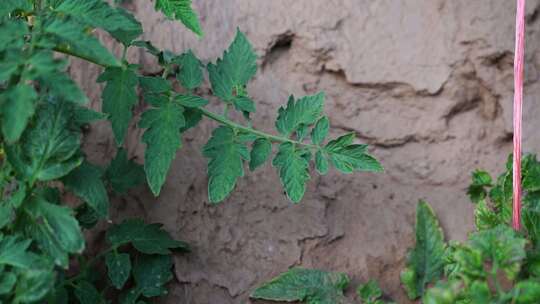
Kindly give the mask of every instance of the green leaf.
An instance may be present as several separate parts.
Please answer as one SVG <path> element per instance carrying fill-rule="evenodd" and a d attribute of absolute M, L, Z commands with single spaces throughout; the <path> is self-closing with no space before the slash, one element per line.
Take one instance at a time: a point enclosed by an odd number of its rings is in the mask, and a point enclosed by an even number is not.
<path fill-rule="evenodd" d="M 249 167 L 252 172 L 258 167 L 265 163 L 272 151 L 272 144 L 268 139 L 264 138 L 259 138 L 254 141 L 252 149 L 250 154 L 250 158 Z"/>
<path fill-rule="evenodd" d="M 322 150 L 318 150 L 316 153 L 315 158 L 315 167 L 317 171 L 319 174 L 323 175 L 327 174 L 328 170 L 328 166 L 329 166 L 327 157 Z"/>
<path fill-rule="evenodd" d="M 0 61 L 0 83 L 8 81 L 15 73 L 19 73 L 21 66 L 25 63 L 25 59 L 23 55 L 22 49 L 10 49 L 4 52 L 3 56 L 0 56 L 1 60 Z M 0 28 L 4 25 L 0 23 Z M 0 51 L 2 51 L 2 46 L 0 46 Z M 2 34 L 0 29 L 0 35 Z"/>
<path fill-rule="evenodd" d="M 68 253 L 81 253 L 84 248 L 85 243 L 83 235 L 77 221 L 73 216 L 70 208 L 52 204 L 39 197 L 34 197 L 32 201 L 28 204 L 27 211 L 34 221 L 26 227 L 27 231 L 38 244 L 43 251 L 58 265 L 64 268 L 68 268 Z"/>
<path fill-rule="evenodd" d="M 105 260 L 109 277 L 113 285 L 117 289 L 121 290 L 129 278 L 131 271 L 131 263 L 130 259 L 129 254 L 123 253 L 110 252 L 105 256 Z"/>
<path fill-rule="evenodd" d="M 278 111 L 278 117 L 275 124 L 278 131 L 283 135 L 289 136 L 293 132 L 297 130 L 302 125 L 309 125 L 313 124 L 319 120 L 323 110 L 325 94 L 321 92 L 315 95 L 307 96 L 301 98 L 297 100 L 292 96 L 290 96 L 286 107 L 280 107 Z"/>
<path fill-rule="evenodd" d="M 130 45 L 135 46 L 141 48 L 143 48 L 147 50 L 147 52 L 157 57 L 161 52 L 161 51 L 154 46 L 151 42 L 152 41 L 147 41 L 137 40 L 139 41 L 135 41 Z"/>
<path fill-rule="evenodd" d="M 331 304 L 344 303 L 343 291 L 347 286 L 350 280 L 345 273 L 333 273 L 320 270 L 297 268 L 293 268 L 259 287 L 250 295 L 250 298 L 277 301 L 285 301 L 289 302 L 296 301 L 304 301 L 309 304 Z"/>
<path fill-rule="evenodd" d="M 191 108 L 187 107 L 189 108 L 185 108 L 184 115 L 186 122 L 184 127 L 180 129 L 181 134 L 182 133 L 191 128 L 195 127 L 202 119 L 202 112 L 199 110 L 195 108 Z"/>
<path fill-rule="evenodd" d="M 57 179 L 66 175 L 72 170 L 81 164 L 82 158 L 77 154 L 80 144 L 80 132 L 73 127 L 70 122 L 72 115 L 71 108 L 62 103 L 59 102 L 55 103 L 45 104 L 39 108 L 35 125 L 24 133 L 22 138 L 23 146 L 7 146 L 6 149 L 8 159 L 17 173 L 27 179 L 32 183 L 36 180 L 45 181 Z"/>
<path fill-rule="evenodd" d="M 470 288 L 469 293 L 472 303 L 485 304 L 489 304 L 493 303 L 493 300 L 491 296 L 491 292 L 487 282 L 479 281 L 475 281 L 471 284 Z"/>
<path fill-rule="evenodd" d="M 27 191 L 28 187 L 23 183 L 18 184 L 18 189 L 13 191 L 10 197 L 7 201 L 7 204 L 3 207 L 10 209 L 18 209 L 27 197 Z"/>
<path fill-rule="evenodd" d="M 137 287 L 134 287 L 121 295 L 120 298 L 120 303 L 123 304 L 140 304 L 140 302 L 136 302 L 138 298 L 139 298 L 141 294 L 141 290 Z"/>
<path fill-rule="evenodd" d="M 150 93 L 163 93 L 168 92 L 172 90 L 171 84 L 165 79 L 161 77 L 157 77 L 143 76 L 144 77 L 139 77 L 139 82 L 143 91 Z"/>
<path fill-rule="evenodd" d="M 203 148 L 203 155 L 210 159 L 208 165 L 208 173 L 209 177 L 208 188 L 209 199 L 211 203 L 216 203 L 220 202 L 226 198 L 234 188 L 238 178 L 244 176 L 243 164 L 243 160 L 249 160 L 250 156 L 247 147 L 241 141 L 233 129 L 225 126 L 217 127 L 212 133 L 212 136 Z"/>
<path fill-rule="evenodd" d="M 311 135 L 312 143 L 315 145 L 321 145 L 328 134 L 329 128 L 329 119 L 325 116 L 318 120 L 315 126 L 312 131 Z"/>
<path fill-rule="evenodd" d="M 107 233 L 107 241 L 113 246 L 119 246 L 124 244 L 131 243 L 139 251 L 146 254 L 157 254 L 166 255 L 171 253 L 170 249 L 189 250 L 189 246 L 185 242 L 173 240 L 168 233 L 162 229 L 160 224 L 145 224 L 141 219 L 130 219 L 110 228 Z"/>
<path fill-rule="evenodd" d="M 25 75 L 24 74 L 25 78 L 35 80 L 41 80 L 51 75 L 59 72 L 64 70 L 68 64 L 67 60 L 54 57 L 54 53 L 50 50 L 46 49 L 41 49 L 43 50 L 38 50 L 33 53 L 30 58 L 26 60 L 27 67 L 24 71 Z"/>
<path fill-rule="evenodd" d="M 25 42 L 23 37 L 29 33 L 28 26 L 25 22 L 18 20 L 11 20 L 0 23 L 0 51 L 7 49 L 21 49 Z M 2 7 L 0 10 L 4 9 Z"/>
<path fill-rule="evenodd" d="M 232 103 L 234 106 L 236 110 L 248 113 L 254 113 L 256 110 L 254 102 L 248 97 L 246 96 L 234 96 L 232 99 Z"/>
<path fill-rule="evenodd" d="M 87 34 L 84 26 L 75 20 L 70 18 L 66 18 L 62 19 L 58 18 L 52 18 L 44 26 L 44 30 L 45 32 L 54 36 L 54 42 L 64 50 L 79 57 L 95 62 L 101 65 L 110 66 L 119 66 L 119 61 L 93 36 Z"/>
<path fill-rule="evenodd" d="M 355 137 L 355 133 L 349 133 L 331 141 L 324 147 L 324 152 L 328 154 L 331 162 L 336 169 L 343 173 L 351 173 L 355 171 L 380 172 L 384 170 L 378 161 L 370 155 L 366 153 L 367 149 L 367 145 L 357 144 L 352 144 Z"/>
<path fill-rule="evenodd" d="M 16 10 L 29 11 L 33 10 L 31 3 L 27 0 L 3 0 L 2 2 L 2 6 L 0 6 L 0 16 L 5 16 L 12 12 Z"/>
<path fill-rule="evenodd" d="M 172 279 L 173 275 L 171 270 L 172 266 L 172 260 L 170 255 L 142 255 L 137 258 L 133 271 L 133 274 L 137 287 L 145 297 L 153 297 L 165 295 L 168 292 L 164 285 Z"/>
<path fill-rule="evenodd" d="M 208 100 L 198 96 L 194 95 L 182 95 L 180 94 L 175 96 L 174 101 L 185 107 L 193 108 L 202 107 L 206 106 L 209 102 Z"/>
<path fill-rule="evenodd" d="M 10 293 L 17 281 L 17 277 L 14 273 L 10 272 L 6 272 L 2 273 L 0 271 L 0 295 L 4 295 Z"/>
<path fill-rule="evenodd" d="M 2 129 L 5 140 L 9 143 L 12 143 L 18 140 L 27 126 L 29 120 L 34 114 L 37 95 L 32 86 L 25 84 L 18 84 L 3 94 L 4 103 L 3 101 L 1 110 L 2 118 Z"/>
<path fill-rule="evenodd" d="M 132 67 L 126 68 L 117 68 L 114 67 L 106 69 L 98 78 L 97 82 L 107 82 L 102 94 L 103 105 L 102 103 L 103 112 L 109 115 L 109 119 L 111 122 L 114 135 L 118 145 L 122 144 L 126 135 L 128 127 L 132 117 L 132 108 L 137 102 L 137 98 L 136 87 L 138 83 L 138 79 Z"/>
<path fill-rule="evenodd" d="M 6 204 L 0 204 L 0 229 L 12 222 L 15 216 L 14 212 L 12 207 Z"/>
<path fill-rule="evenodd" d="M 308 134 L 309 132 L 309 126 L 305 124 L 302 124 L 297 128 L 296 133 L 296 137 L 298 141 L 302 142 Z"/>
<path fill-rule="evenodd" d="M 175 61 L 180 67 L 179 73 L 176 76 L 179 81 L 184 88 L 188 90 L 192 90 L 200 86 L 203 80 L 203 74 L 201 68 L 202 64 L 192 51 L 188 49 L 188 51 L 181 55 L 176 58 Z"/>
<path fill-rule="evenodd" d="M 426 289 L 426 285 L 433 282 L 442 275 L 446 246 L 443 233 L 438 221 L 431 207 L 425 201 L 420 201 L 417 206 L 416 221 L 416 243 L 414 248 L 409 253 L 407 263 L 407 267 L 401 276 L 401 280 L 405 288 L 410 299 L 415 299 L 423 295 Z"/>
<path fill-rule="evenodd" d="M 297 203 L 301 200 L 305 192 L 306 184 L 310 178 L 309 169 L 309 158 L 310 154 L 308 150 L 298 148 L 294 144 L 287 142 L 280 144 L 278 152 L 273 160 L 272 165 L 278 169 L 281 182 L 289 198 L 292 202 Z"/>
<path fill-rule="evenodd" d="M 360 285 L 357 289 L 357 293 L 360 298 L 364 304 L 373 304 L 382 296 L 382 292 L 377 282 L 373 280 L 370 280 L 370 281 L 364 284 Z"/>
<path fill-rule="evenodd" d="M 426 294 L 422 299 L 423 304 L 454 304 L 461 303 L 457 301 L 458 296 L 460 287 L 460 282 L 447 282 L 439 281 L 436 286 L 427 290 Z M 466 304 L 470 302 L 464 302 L 461 304 Z"/>
<path fill-rule="evenodd" d="M 43 86 L 49 90 L 49 92 L 68 101 L 76 103 L 84 104 L 88 101 L 88 97 L 84 93 L 72 79 L 68 75 L 63 72 L 58 72 L 45 75 L 42 75 L 39 79 Z"/>
<path fill-rule="evenodd" d="M 122 148 L 119 148 L 115 157 L 111 162 L 106 170 L 105 177 L 115 192 L 122 194 L 127 192 L 131 188 L 135 187 L 145 182 L 145 175 L 143 167 L 132 160 L 128 159 L 126 150 Z"/>
<path fill-rule="evenodd" d="M 142 140 L 146 145 L 144 169 L 146 173 L 146 177 L 151 190 L 156 196 L 159 195 L 161 188 L 164 183 L 171 164 L 175 157 L 177 151 L 181 146 L 181 136 L 180 129 L 185 126 L 185 119 L 183 114 L 184 108 L 175 103 L 171 102 L 167 102 L 159 107 L 150 109 L 144 112 L 139 123 L 139 128 L 147 128 L 143 135 Z"/>
<path fill-rule="evenodd" d="M 21 276 L 20 276 L 16 286 L 14 303 L 35 303 L 44 297 L 53 289 L 55 281 L 55 272 L 49 270 L 33 269 L 22 272 Z"/>
<path fill-rule="evenodd" d="M 522 261 L 525 259 L 525 247 L 527 240 L 519 236 L 509 227 L 505 225 L 501 225 L 495 228 L 478 232 L 471 235 L 469 239 L 469 244 L 472 249 L 479 251 L 484 262 L 491 262 L 492 265 L 497 265 L 500 270 L 504 271 L 507 277 L 511 280 L 515 279 L 519 272 Z"/>
<path fill-rule="evenodd" d="M 485 200 L 480 200 L 475 207 L 474 216 L 476 228 L 479 230 L 483 230 L 493 228 L 499 225 L 504 223 L 503 219 L 495 212 L 488 206 Z"/>
<path fill-rule="evenodd" d="M 520 304 L 532 304 L 540 302 L 540 283 L 536 281 L 532 280 L 526 280 L 517 283 L 514 287 L 515 292 L 516 296 L 515 299 L 515 303 Z"/>
<path fill-rule="evenodd" d="M 100 120 L 107 118 L 107 115 L 103 113 L 95 111 L 91 109 L 81 106 L 76 106 L 73 115 L 74 115 L 73 119 L 76 124 L 80 126 L 91 123 L 95 121 Z"/>
<path fill-rule="evenodd" d="M 33 255 L 28 251 L 28 249 L 32 241 L 28 239 L 24 240 L 20 237 L 15 235 L 3 236 L 0 233 L 0 266 L 4 265 L 8 265 L 19 268 L 28 269 L 33 265 L 35 259 Z"/>
<path fill-rule="evenodd" d="M 101 217 L 96 213 L 96 211 L 87 204 L 80 204 L 75 210 L 76 215 L 75 215 L 77 220 L 82 228 L 89 229 L 93 228 L 98 222 Z"/>
<path fill-rule="evenodd" d="M 82 23 L 97 28 L 101 28 L 108 32 L 119 41 L 127 45 L 142 33 L 142 28 L 140 23 L 130 14 L 122 8 L 112 8 L 107 2 L 100 0 L 64 0 L 53 10 L 70 16 Z"/>
<path fill-rule="evenodd" d="M 536 163 L 535 164 L 535 165 L 530 168 L 527 172 L 524 172 L 524 175 L 522 183 L 523 187 L 524 190 L 527 191 L 531 192 L 540 190 L 540 164 Z"/>
<path fill-rule="evenodd" d="M 257 69 L 257 57 L 252 46 L 243 33 L 237 30 L 235 39 L 224 54 L 222 58 L 217 60 L 216 64 L 209 63 L 207 67 L 212 88 L 214 94 L 227 102 L 232 102 L 235 96 L 246 96 L 238 93 L 243 93 L 243 88 L 256 73 Z"/>
<path fill-rule="evenodd" d="M 108 195 L 105 187 L 101 178 L 103 174 L 100 168 L 87 162 L 83 162 L 83 164 L 74 170 L 68 175 L 63 178 L 62 180 L 67 189 L 72 192 L 86 202 L 96 213 L 101 218 L 106 218 L 108 215 L 109 204 Z"/>
<path fill-rule="evenodd" d="M 105 300 L 96 288 L 90 283 L 86 281 L 78 281 L 74 289 L 74 293 L 78 300 L 80 304 L 104 304 Z"/>
<path fill-rule="evenodd" d="M 492 185 L 492 181 L 491 176 L 487 172 L 479 170 L 473 172 L 472 178 L 472 182 L 468 189 L 467 193 L 473 203 L 477 203 L 486 198 L 487 196 L 487 192 L 485 188 Z"/>
<path fill-rule="evenodd" d="M 203 34 L 197 13 L 192 9 L 192 0 L 156 0 L 155 9 L 160 10 L 169 18 L 179 20 L 189 29 L 202 38 Z"/>
<path fill-rule="evenodd" d="M 57 283 L 53 290 L 47 295 L 46 299 L 46 303 L 64 304 L 68 304 L 69 302 L 69 295 L 67 289 L 63 286 L 62 282 L 58 282 L 57 280 Z"/>

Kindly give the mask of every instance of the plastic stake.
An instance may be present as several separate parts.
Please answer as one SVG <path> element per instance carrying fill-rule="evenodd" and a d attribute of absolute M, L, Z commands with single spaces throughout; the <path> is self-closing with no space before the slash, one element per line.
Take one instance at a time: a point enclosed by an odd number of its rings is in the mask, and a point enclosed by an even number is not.
<path fill-rule="evenodd" d="M 517 0 L 516 23 L 515 51 L 514 66 L 514 93 L 513 116 L 513 126 L 514 130 L 513 137 L 513 205 L 512 226 L 516 231 L 520 231 L 521 222 L 520 218 L 521 208 L 521 148 L 522 136 L 521 132 L 522 122 L 523 84 L 524 49 L 525 47 L 525 6 L 526 0 Z"/>

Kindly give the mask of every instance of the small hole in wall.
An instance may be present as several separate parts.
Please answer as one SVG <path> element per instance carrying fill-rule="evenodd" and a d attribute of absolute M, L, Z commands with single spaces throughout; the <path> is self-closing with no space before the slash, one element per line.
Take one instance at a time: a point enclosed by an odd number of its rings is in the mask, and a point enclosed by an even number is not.
<path fill-rule="evenodd" d="M 294 36 L 292 33 L 285 33 L 280 35 L 279 35 L 272 45 L 271 45 L 264 58 L 262 63 L 263 69 L 267 65 L 275 62 L 284 55 L 291 49 Z"/>

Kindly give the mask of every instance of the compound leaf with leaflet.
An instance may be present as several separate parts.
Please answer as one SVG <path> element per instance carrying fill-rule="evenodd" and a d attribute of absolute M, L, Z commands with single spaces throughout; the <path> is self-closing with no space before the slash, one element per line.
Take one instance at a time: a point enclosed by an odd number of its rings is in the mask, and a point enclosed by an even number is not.
<path fill-rule="evenodd" d="M 108 196 L 105 186 L 103 183 L 102 178 L 103 173 L 100 168 L 87 162 L 82 162 L 84 163 L 62 179 L 63 182 L 67 189 L 71 191 L 87 203 L 98 216 L 100 218 L 104 218 L 108 216 L 109 203 Z"/>
<path fill-rule="evenodd" d="M 130 243 L 139 251 L 146 254 L 155 254 L 166 255 L 171 253 L 170 249 L 189 250 L 189 246 L 184 242 L 172 239 L 168 233 L 162 229 L 160 224 L 145 224 L 141 219 L 128 219 L 117 225 L 115 225 L 108 230 L 107 235 L 108 242 L 113 246 L 119 246 L 125 244 Z"/>
<path fill-rule="evenodd" d="M 56 103 L 43 104 L 38 110 L 36 125 L 27 129 L 23 135 L 23 146 L 8 146 L 6 150 L 8 159 L 15 170 L 18 174 L 28 179 L 33 184 L 36 180 L 47 181 L 63 177 L 82 163 L 82 158 L 77 154 L 80 144 L 80 132 L 72 125 L 70 120 L 73 114 L 70 107 L 63 103 L 56 101 Z"/>
<path fill-rule="evenodd" d="M 122 144 L 126 135 L 128 127 L 132 117 L 132 107 L 137 103 L 137 98 L 136 87 L 138 83 L 138 79 L 132 67 L 124 68 L 111 67 L 106 69 L 98 78 L 98 82 L 107 82 L 102 94 L 103 108 L 103 112 L 109 115 L 108 117 L 111 122 L 114 135 L 118 145 Z"/>
<path fill-rule="evenodd" d="M 328 134 L 330 125 L 329 120 L 325 115 L 324 117 L 320 118 L 315 125 L 315 126 L 312 130 L 311 136 L 312 142 L 314 145 L 318 145 L 322 144 Z"/>
<path fill-rule="evenodd" d="M 185 126 L 184 110 L 181 106 L 173 102 L 166 102 L 158 107 L 152 108 L 144 112 L 139 123 L 139 127 L 147 129 L 143 135 L 142 140 L 146 145 L 144 168 L 146 175 L 147 181 L 154 195 L 158 196 L 163 185 L 171 164 L 176 155 L 176 151 L 181 147 L 181 136 L 180 129 Z"/>
<path fill-rule="evenodd" d="M 155 8 L 160 10 L 169 18 L 179 20 L 189 29 L 195 33 L 199 36 L 203 36 L 203 32 L 197 14 L 192 7 L 192 0 L 156 0 Z"/>
<path fill-rule="evenodd" d="M 34 89 L 30 85 L 24 84 L 18 84 L 8 90 L 0 97 L 3 101 L 1 110 L 2 120 L 1 122 L 2 132 L 6 141 L 10 143 L 17 141 L 20 137 L 25 129 L 29 120 L 35 112 L 35 104 L 37 99 L 37 95 Z"/>
<path fill-rule="evenodd" d="M 99 292 L 94 285 L 86 281 L 80 281 L 76 283 L 74 290 L 74 294 L 78 300 L 80 304 L 104 304 L 105 302 L 102 296 Z"/>
<path fill-rule="evenodd" d="M 140 255 L 136 261 L 133 270 L 133 274 L 137 289 L 146 297 L 152 297 L 161 296 L 167 293 L 167 291 L 164 285 L 172 279 L 173 275 L 171 270 L 172 266 L 172 259 L 170 255 Z"/>
<path fill-rule="evenodd" d="M 209 202 L 216 203 L 220 202 L 226 198 L 234 188 L 238 178 L 244 176 L 243 160 L 249 160 L 250 156 L 247 147 L 241 141 L 239 137 L 232 128 L 223 126 L 217 128 L 212 132 L 212 136 L 203 148 L 203 155 L 207 158 L 209 158 L 208 169 L 209 180 L 208 185 Z"/>
<path fill-rule="evenodd" d="M 278 111 L 278 117 L 275 124 L 280 134 L 288 136 L 289 135 L 303 125 L 310 125 L 316 122 L 321 116 L 324 104 L 324 93 L 321 92 L 315 95 L 305 96 L 297 100 L 292 96 L 290 96 L 286 107 L 280 107 Z"/>
<path fill-rule="evenodd" d="M 0 267 L 7 265 L 19 268 L 27 269 L 32 267 L 34 259 L 33 255 L 28 251 L 31 241 L 23 239 L 19 236 L 13 235 L 4 236 L 0 234 Z"/>
<path fill-rule="evenodd" d="M 309 168 L 310 151 L 296 147 L 294 143 L 286 142 L 279 145 L 278 152 L 272 162 L 273 166 L 278 168 L 280 178 L 287 195 L 292 202 L 297 203 L 301 200 L 304 195 L 307 181 L 310 179 Z"/>
<path fill-rule="evenodd" d="M 122 289 L 122 288 L 129 278 L 131 271 L 131 262 L 129 254 L 125 253 L 109 252 L 105 257 L 105 264 L 106 262 L 108 276 L 111 281 L 113 285 L 116 289 Z"/>
<path fill-rule="evenodd" d="M 77 221 L 73 216 L 70 208 L 61 206 L 48 202 L 41 197 L 36 197 L 31 201 L 27 210 L 33 221 L 26 228 L 29 234 L 35 239 L 42 250 L 48 254 L 51 259 L 58 265 L 67 269 L 68 263 L 68 253 L 80 253 L 84 248 L 85 242 L 79 225 Z"/>
<path fill-rule="evenodd" d="M 203 80 L 203 75 L 201 67 L 201 63 L 199 60 L 191 50 L 189 50 L 176 58 L 175 61 L 179 66 L 179 72 L 176 76 L 180 82 L 183 87 L 189 90 L 192 90 L 200 86 Z"/>
<path fill-rule="evenodd" d="M 53 42 L 57 45 L 61 46 L 62 50 L 68 53 L 105 66 L 119 66 L 119 61 L 100 43 L 98 39 L 93 36 L 86 33 L 84 26 L 74 19 L 70 18 L 53 18 L 44 25 L 44 31 L 53 36 Z"/>
<path fill-rule="evenodd" d="M 63 0 L 58 6 L 54 8 L 54 11 L 70 16 L 82 23 L 97 28 L 101 28 L 107 31 L 115 38 L 125 44 L 128 44 L 142 33 L 142 28 L 140 23 L 134 19 L 131 15 L 121 8 L 112 8 L 107 2 L 100 0 Z"/>
<path fill-rule="evenodd" d="M 333 304 L 344 303 L 344 299 L 343 291 L 349 283 L 349 279 L 345 273 L 333 273 L 315 269 L 293 268 L 259 287 L 249 297 L 256 299 L 278 301 L 285 301 L 289 302 L 296 301 L 304 301 L 309 304 Z"/>
<path fill-rule="evenodd" d="M 247 97 L 244 87 L 252 77 L 256 74 L 257 68 L 257 57 L 251 44 L 243 33 L 237 30 L 236 37 L 222 57 L 214 64 L 210 62 L 207 67 L 212 88 L 214 94 L 226 102 L 233 102 L 239 108 L 246 108 L 246 100 L 234 100 L 243 97 Z M 251 104 L 250 108 L 255 106 Z"/>
<path fill-rule="evenodd" d="M 272 151 L 272 143 L 268 139 L 264 138 L 259 138 L 254 141 L 250 155 L 250 159 L 249 166 L 250 170 L 253 171 L 258 167 L 265 163 Z"/>
<path fill-rule="evenodd" d="M 372 156 L 366 153 L 367 149 L 367 145 L 357 144 L 352 144 L 355 137 L 355 133 L 349 133 L 329 142 L 323 149 L 324 154 L 328 155 L 331 163 L 336 169 L 343 173 L 351 173 L 355 171 L 381 172 L 383 169 L 379 162 Z"/>
<path fill-rule="evenodd" d="M 116 155 L 109 165 L 105 173 L 105 178 L 108 182 L 114 191 L 121 194 L 126 193 L 129 189 L 144 183 L 145 177 L 143 166 L 136 163 L 132 160 L 128 159 L 127 153 L 125 149 L 119 148 Z"/>

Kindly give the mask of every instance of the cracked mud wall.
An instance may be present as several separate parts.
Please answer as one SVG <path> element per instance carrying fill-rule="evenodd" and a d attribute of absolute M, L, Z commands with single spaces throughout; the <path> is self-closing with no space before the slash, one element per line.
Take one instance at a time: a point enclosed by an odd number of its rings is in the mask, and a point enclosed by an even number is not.
<path fill-rule="evenodd" d="M 219 56 L 232 40 L 236 27 L 245 32 L 254 45 L 259 56 L 259 72 L 248 88 L 259 108 L 254 119 L 257 127 L 272 132 L 278 106 L 286 102 L 289 93 L 304 95 L 323 90 L 327 95 L 325 110 L 329 114 L 334 135 L 348 131 L 356 132 L 360 141 L 371 144 L 371 151 L 385 165 L 386 173 L 344 175 L 332 172 L 323 177 L 313 177 L 301 205 L 291 205 L 284 196 L 276 173 L 269 165 L 241 179 L 234 193 L 221 205 L 209 206 L 207 198 L 206 160 L 199 153 L 215 124 L 207 121 L 184 135 L 184 146 L 178 153 L 160 198 L 154 198 L 145 187 L 134 191 L 127 197 L 114 199 L 113 221 L 135 215 L 144 215 L 149 221 L 160 222 L 176 237 L 190 242 L 194 248 L 192 253 L 175 257 L 176 275 L 170 294 L 162 303 L 246 303 L 248 294 L 256 285 L 295 265 L 347 272 L 355 284 L 373 278 L 380 281 L 384 291 L 401 303 L 408 303 L 399 285 L 399 273 L 403 266 L 407 248 L 413 244 L 414 207 L 419 198 L 429 201 L 439 216 L 448 239 L 464 240 L 473 227 L 473 210 L 465 194 L 472 169 L 483 168 L 499 174 L 511 149 L 512 81 L 514 1 L 502 0 L 222 0 L 193 0 L 201 16 L 205 37 L 199 40 L 180 25 L 154 12 L 149 0 L 135 0 L 126 6 L 136 12 L 145 29 L 144 37 L 159 47 L 177 52 L 191 48 L 206 62 Z M 540 0 L 528 1 L 525 104 L 524 115 L 524 149 L 530 152 L 539 152 L 540 83 Z M 115 148 L 108 123 L 91 125 L 86 136 L 85 148 L 92 161 L 104 163 L 114 155 Z M 100 71 L 91 65 L 74 61 L 70 70 L 92 98 L 92 107 L 100 109 L 99 87 L 92 83 Z M 126 145 L 130 155 L 142 164 L 144 147 L 140 142 L 141 131 L 132 126 Z M 141 51 L 131 50 L 128 57 L 149 73 L 159 71 L 156 63 Z M 136 120 L 144 108 L 135 108 Z M 213 100 L 212 107 L 219 109 L 218 100 Z M 115 50 L 120 49 L 103 36 Z"/>

